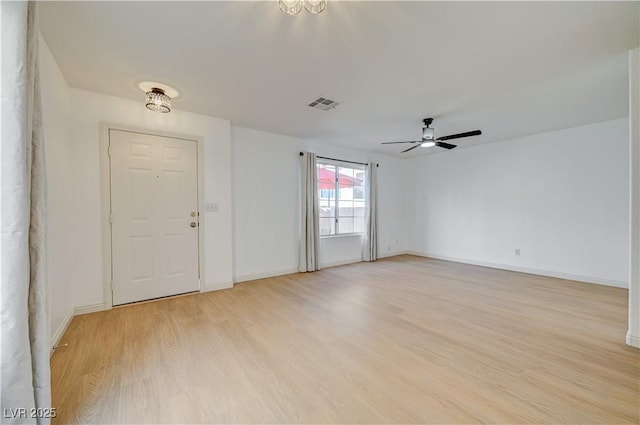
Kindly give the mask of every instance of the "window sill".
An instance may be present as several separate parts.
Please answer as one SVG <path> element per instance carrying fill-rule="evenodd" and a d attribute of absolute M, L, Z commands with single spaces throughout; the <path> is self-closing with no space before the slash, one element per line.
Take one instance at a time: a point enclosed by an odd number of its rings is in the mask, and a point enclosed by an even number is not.
<path fill-rule="evenodd" d="M 351 237 L 363 237 L 365 233 L 344 233 L 346 234 L 328 235 L 322 235 L 321 234 L 320 239 L 329 239 Z"/>

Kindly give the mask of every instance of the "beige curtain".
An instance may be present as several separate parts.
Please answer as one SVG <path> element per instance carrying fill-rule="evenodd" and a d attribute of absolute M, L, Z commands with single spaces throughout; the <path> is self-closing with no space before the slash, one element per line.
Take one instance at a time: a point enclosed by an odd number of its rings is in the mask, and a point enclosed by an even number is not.
<path fill-rule="evenodd" d="M 367 167 L 366 198 L 365 225 L 366 226 L 363 244 L 363 261 L 374 261 L 378 259 L 377 238 L 378 227 L 377 218 L 377 164 L 373 163 L 369 163 Z"/>
<path fill-rule="evenodd" d="M 300 157 L 301 185 L 301 226 L 300 237 L 299 272 L 311 272 L 316 270 L 320 270 L 318 253 L 319 233 L 319 218 L 316 163 L 316 156 L 314 153 L 304 152 Z"/>
<path fill-rule="evenodd" d="M 47 417 L 38 418 L 31 409 L 50 409 L 50 388 L 48 327 L 47 322 L 45 268 L 45 175 L 43 138 L 41 124 L 40 97 L 38 75 L 38 35 L 35 2 L 2 2 L 0 6 L 2 39 L 2 72 L 1 76 L 2 102 L 0 160 L 0 171 L 1 204 L 0 209 L 1 255 L 0 316 L 2 329 L 0 370 L 2 423 L 32 423 L 45 424 L 50 422 Z"/>

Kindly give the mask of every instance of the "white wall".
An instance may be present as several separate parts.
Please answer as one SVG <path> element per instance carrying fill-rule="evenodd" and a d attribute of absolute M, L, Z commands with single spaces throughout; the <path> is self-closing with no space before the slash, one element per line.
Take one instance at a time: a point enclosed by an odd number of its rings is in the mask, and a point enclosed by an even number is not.
<path fill-rule="evenodd" d="M 233 189 L 234 275 L 236 281 L 246 280 L 253 276 L 263 276 L 292 272 L 297 270 L 297 255 L 298 234 L 291 230 L 299 226 L 299 212 L 291 195 L 298 192 L 299 180 L 296 166 L 299 139 L 232 126 Z"/>
<path fill-rule="evenodd" d="M 405 186 L 403 161 L 396 158 L 355 150 L 337 148 L 317 142 L 234 126 L 232 126 L 234 223 L 234 277 L 238 281 L 298 271 L 299 215 L 299 152 L 307 150 L 324 156 L 360 162 L 379 161 L 379 251 L 382 256 L 401 252 L 405 250 L 404 223 Z M 360 235 L 346 237 L 322 238 L 320 242 L 320 263 L 322 267 L 361 260 L 362 243 Z"/>
<path fill-rule="evenodd" d="M 70 97 L 69 88 L 44 39 L 40 36 L 39 41 L 40 80 L 42 99 L 43 130 L 44 134 L 48 196 L 46 225 L 48 301 L 49 307 L 49 335 L 54 344 L 59 337 L 58 330 L 64 328 L 71 315 L 75 260 L 74 256 L 76 246 L 73 241 L 76 232 L 74 220 L 73 195 L 71 188 L 73 184 L 73 164 L 71 158 L 72 150 L 70 136 Z"/>
<path fill-rule="evenodd" d="M 71 94 L 73 161 L 75 209 L 79 212 L 74 225 L 79 249 L 75 263 L 77 286 L 74 291 L 74 306 L 83 306 L 104 303 L 103 271 L 108 265 L 103 264 L 103 254 L 101 224 L 101 182 L 99 148 L 102 122 L 135 127 L 146 130 L 200 136 L 204 138 L 204 203 L 218 203 L 219 211 L 214 213 L 200 213 L 205 225 L 205 255 L 206 281 L 202 283 L 206 289 L 230 287 L 232 283 L 232 232 L 230 123 L 226 120 L 175 110 L 168 114 L 159 114 L 145 109 L 142 100 L 137 102 L 72 88 Z"/>
<path fill-rule="evenodd" d="M 412 227 L 409 250 L 435 257 L 625 287 L 628 281 L 629 190 L 628 137 L 628 119 L 622 119 L 562 130 L 496 143 L 435 154 L 413 160 L 411 164 L 412 174 L 408 207 Z M 514 255 L 517 248 L 521 250 L 521 256 Z"/>

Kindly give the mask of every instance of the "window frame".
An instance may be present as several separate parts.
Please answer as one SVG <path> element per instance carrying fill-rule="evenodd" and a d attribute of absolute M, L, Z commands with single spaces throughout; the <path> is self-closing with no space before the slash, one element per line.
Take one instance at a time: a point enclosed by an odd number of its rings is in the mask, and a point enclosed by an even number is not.
<path fill-rule="evenodd" d="M 365 212 L 368 201 L 366 194 L 366 186 L 368 182 L 367 167 L 366 165 L 361 165 L 350 162 L 328 159 L 316 159 L 316 174 L 318 169 L 318 165 L 329 165 L 335 167 L 335 183 L 333 189 L 326 189 L 334 192 L 335 198 L 328 198 L 335 200 L 335 211 L 334 224 L 335 234 L 320 235 L 319 238 L 328 238 L 345 237 L 362 236 L 365 234 L 365 230 L 359 232 L 339 233 L 339 199 L 340 195 L 339 178 L 339 168 L 347 168 L 364 172 L 364 192 Z M 319 181 L 316 184 L 316 191 L 319 195 L 320 188 L 318 187 Z M 355 219 L 355 216 L 351 217 Z"/>

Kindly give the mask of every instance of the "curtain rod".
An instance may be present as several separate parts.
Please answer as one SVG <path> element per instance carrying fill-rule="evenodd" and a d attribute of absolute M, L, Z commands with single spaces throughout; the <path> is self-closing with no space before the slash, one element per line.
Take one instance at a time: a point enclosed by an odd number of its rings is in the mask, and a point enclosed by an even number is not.
<path fill-rule="evenodd" d="M 343 160 L 339 159 L 332 158 L 321 156 L 315 156 L 318 158 L 323 159 L 336 161 L 340 162 L 351 163 L 356 164 L 363 165 L 367 166 L 369 164 L 359 162 Z M 299 155 L 302 156 L 304 155 L 304 152 L 300 152 Z M 379 167 L 379 165 L 380 164 L 376 163 L 376 167 Z"/>

